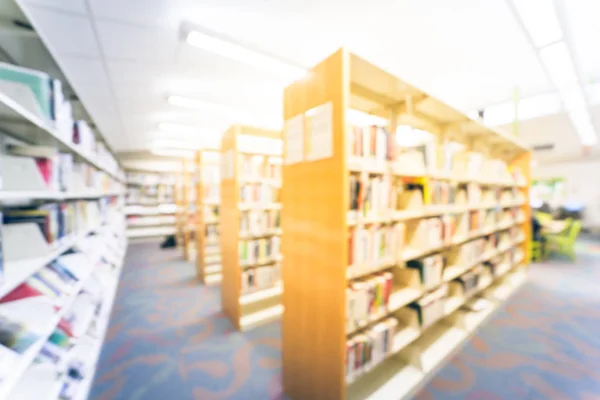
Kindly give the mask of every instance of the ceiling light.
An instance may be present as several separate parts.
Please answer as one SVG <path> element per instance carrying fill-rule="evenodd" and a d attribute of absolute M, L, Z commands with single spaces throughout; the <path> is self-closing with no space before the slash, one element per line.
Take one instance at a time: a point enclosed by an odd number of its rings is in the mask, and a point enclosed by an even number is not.
<path fill-rule="evenodd" d="M 589 112 L 585 109 L 573 110 L 568 113 L 577 133 L 578 134 L 583 145 L 592 146 L 596 144 L 598 140 Z"/>
<path fill-rule="evenodd" d="M 553 0 L 512 0 L 523 24 L 529 33 L 534 44 L 538 48 L 540 48 L 561 40 L 563 35 L 553 2 Z"/>
<path fill-rule="evenodd" d="M 209 102 L 193 98 L 173 95 L 168 96 L 167 100 L 169 104 L 179 107 L 210 111 L 231 112 L 234 110 L 232 108 L 226 105 Z"/>
<path fill-rule="evenodd" d="M 257 67 L 277 74 L 292 80 L 296 80 L 306 76 L 307 70 L 276 58 L 250 49 L 233 42 L 225 40 L 197 31 L 192 31 L 188 33 L 186 40 L 188 44 L 230 59 Z"/>
<path fill-rule="evenodd" d="M 560 41 L 544 48 L 539 51 L 540 57 L 550 76 L 550 77 L 558 89 L 567 86 L 575 85 L 578 81 L 576 72 L 567 47 L 565 41 Z"/>
<path fill-rule="evenodd" d="M 168 103 L 175 106 L 192 109 L 201 110 L 209 112 L 218 112 L 226 115 L 230 119 L 230 124 L 237 123 L 275 130 L 279 130 L 283 128 L 283 119 L 280 117 L 274 117 L 267 115 L 262 115 L 258 113 L 241 110 L 235 108 L 227 105 L 219 104 L 205 101 L 194 98 L 172 95 L 167 98 Z"/>

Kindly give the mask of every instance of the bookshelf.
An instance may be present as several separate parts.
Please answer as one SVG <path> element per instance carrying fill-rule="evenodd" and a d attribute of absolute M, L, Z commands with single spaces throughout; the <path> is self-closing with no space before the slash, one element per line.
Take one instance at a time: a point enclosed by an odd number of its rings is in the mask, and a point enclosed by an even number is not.
<path fill-rule="evenodd" d="M 104 337 L 97 334 L 106 330 L 123 263 L 126 247 L 124 209 L 125 181 L 124 174 L 113 154 L 84 121 L 74 121 L 70 103 L 65 100 L 59 81 L 42 72 L 0 62 L 0 169 L 2 173 L 2 187 L 0 191 L 2 210 L 0 273 L 0 313 L 3 341 L 0 347 L 0 398 L 42 398 L 49 395 L 58 398 L 65 382 L 72 392 L 87 398 L 86 390 L 67 377 L 67 364 L 79 365 L 82 376 L 92 376 Z M 93 345 L 93 351 L 72 352 L 86 344 Z"/>
<path fill-rule="evenodd" d="M 525 265 L 529 257 L 527 244 L 531 239 L 528 194 L 531 155 L 519 139 L 487 127 L 342 48 L 310 70 L 308 78 L 291 84 L 284 92 L 284 155 L 281 203 L 284 211 L 282 244 L 283 302 L 282 343 L 284 392 L 293 399 L 373 399 L 410 398 L 478 328 L 526 279 Z"/>
<path fill-rule="evenodd" d="M 219 213 L 220 229 L 220 244 L 222 259 L 222 285 L 221 289 L 222 309 L 237 330 L 247 330 L 257 326 L 280 318 L 283 310 L 281 299 L 283 287 L 280 281 L 280 241 L 281 231 L 279 223 L 281 206 L 279 201 L 281 160 L 281 133 L 247 126 L 235 125 L 225 132 L 222 139 L 221 154 L 221 208 Z"/>
<path fill-rule="evenodd" d="M 127 236 L 132 239 L 149 238 L 171 235 L 175 233 L 176 217 L 175 192 L 175 178 L 173 173 L 153 171 L 128 169 L 126 173 L 127 181 L 127 187 L 125 213 L 127 217 Z"/>
<path fill-rule="evenodd" d="M 195 200 L 196 208 L 195 222 L 196 226 L 196 266 L 198 279 L 204 284 L 212 284 L 220 282 L 222 278 L 221 269 L 221 262 L 219 226 L 220 192 L 220 152 L 216 150 L 198 150 L 195 154 L 196 194 Z"/>

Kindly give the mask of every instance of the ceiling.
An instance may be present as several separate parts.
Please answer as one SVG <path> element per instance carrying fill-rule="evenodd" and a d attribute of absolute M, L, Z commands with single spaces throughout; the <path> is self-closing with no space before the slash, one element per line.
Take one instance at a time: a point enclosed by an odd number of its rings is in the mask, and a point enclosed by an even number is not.
<path fill-rule="evenodd" d="M 286 0 L 60 0 L 17 0 L 55 58 L 108 142 L 117 150 L 148 149 L 160 122 L 192 124 L 202 129 L 203 134 L 218 137 L 230 121 L 229 116 L 176 108 L 165 101 L 168 94 L 185 95 L 259 114 L 264 121 L 278 120 L 281 115 L 281 94 L 286 82 L 264 71 L 188 46 L 181 38 L 180 30 L 183 22 L 192 22 L 206 29 L 232 37 L 308 68 L 341 46 L 346 46 L 358 54 L 460 109 L 466 110 L 510 100 L 517 86 L 522 97 L 554 90 L 506 0 Z M 600 12 L 600 2 L 588 0 L 556 0 L 564 12 L 571 49 L 583 82 L 592 83 L 600 81 L 600 53 L 597 49 L 600 27 L 596 20 Z M 568 120 L 563 124 L 544 119 L 541 128 L 578 143 L 578 139 Z M 520 130 L 524 138 L 531 136 L 530 129 L 540 129 L 540 124 L 521 123 Z M 596 107 L 595 124 L 600 128 L 600 112 Z"/>

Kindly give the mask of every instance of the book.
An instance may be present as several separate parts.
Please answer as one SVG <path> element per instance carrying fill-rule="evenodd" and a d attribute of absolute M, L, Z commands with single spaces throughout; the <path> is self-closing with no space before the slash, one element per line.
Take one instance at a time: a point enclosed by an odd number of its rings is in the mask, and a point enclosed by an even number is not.
<path fill-rule="evenodd" d="M 55 204 L 46 204 L 37 209 L 12 209 L 4 211 L 3 220 L 4 224 L 27 223 L 34 223 L 38 225 L 44 237 L 48 243 L 52 243 L 57 239 L 58 231 L 58 209 Z"/>
<path fill-rule="evenodd" d="M 5 303 L 18 300 L 25 298 L 39 296 L 43 294 L 32 287 L 26 282 L 19 285 L 0 299 L 0 303 Z"/>
<path fill-rule="evenodd" d="M 395 318 L 387 318 L 387 319 L 350 338 L 346 342 L 346 352 L 345 356 L 346 374 L 346 379 L 347 383 L 351 383 L 365 373 L 373 369 L 387 358 L 393 351 L 393 339 L 397 330 L 398 322 Z"/>

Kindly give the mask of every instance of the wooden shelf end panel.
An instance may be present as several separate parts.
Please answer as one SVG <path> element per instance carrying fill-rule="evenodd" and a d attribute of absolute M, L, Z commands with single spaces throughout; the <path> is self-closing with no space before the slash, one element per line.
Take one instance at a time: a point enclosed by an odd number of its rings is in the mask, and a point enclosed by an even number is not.
<path fill-rule="evenodd" d="M 289 86 L 284 92 L 284 118 L 287 122 L 294 117 L 303 118 L 302 160 L 283 164 L 282 211 L 282 251 L 283 255 L 282 272 L 284 285 L 283 304 L 285 310 L 282 324 L 283 382 L 285 394 L 294 399 L 320 399 L 335 400 L 345 398 L 345 303 L 347 252 L 346 210 L 348 202 L 348 180 L 346 176 L 345 112 L 349 101 L 348 54 L 341 49 L 314 68 L 310 76 Z M 318 145 L 310 141 L 315 138 L 311 131 L 311 111 L 320 106 L 331 109 L 331 153 L 315 157 L 311 147 Z M 290 144 L 287 131 L 284 136 L 284 155 L 293 150 Z"/>

